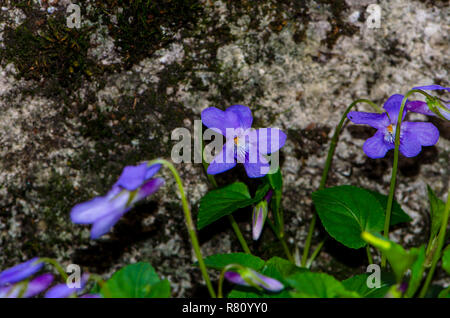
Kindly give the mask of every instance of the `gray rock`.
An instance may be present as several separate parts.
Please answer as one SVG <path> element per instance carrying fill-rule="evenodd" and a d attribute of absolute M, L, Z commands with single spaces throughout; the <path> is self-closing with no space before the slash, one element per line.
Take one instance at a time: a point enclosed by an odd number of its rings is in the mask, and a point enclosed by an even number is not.
<path fill-rule="evenodd" d="M 291 247 L 302 251 L 313 209 L 310 196 L 319 184 L 329 140 L 346 107 L 356 98 L 368 98 L 380 105 L 393 93 L 405 93 L 415 85 L 433 83 L 448 85 L 448 8 L 443 2 L 399 1 L 379 1 L 382 11 L 380 29 L 369 29 L 365 23 L 368 1 L 306 1 L 301 5 L 294 1 L 227 2 L 221 1 L 178 1 L 157 13 L 139 8 L 119 8 L 93 0 L 84 1 L 81 30 L 65 29 L 65 1 L 54 4 L 55 11 L 50 15 L 37 4 L 25 8 L 9 3 L 0 12 L 0 269 L 38 255 L 53 257 L 65 264 L 76 263 L 107 278 L 117 269 L 132 262 L 149 261 L 160 274 L 171 281 L 174 296 L 207 296 L 199 271 L 191 265 L 194 261 L 175 183 L 166 169 L 161 173 L 168 183 L 163 189 L 127 214 L 110 233 L 97 241 L 89 241 L 89 228 L 70 223 L 69 212 L 75 204 L 105 193 L 117 178 L 123 166 L 158 157 L 169 157 L 173 142 L 169 139 L 172 129 L 184 126 L 193 132 L 193 124 L 205 107 L 215 106 L 223 109 L 232 104 L 247 104 L 253 111 L 255 126 L 277 126 L 288 133 L 288 141 L 282 151 L 285 221 Z M 417 158 L 401 159 L 396 198 L 413 220 L 410 225 L 394 228 L 391 237 L 409 248 L 427 242 L 428 214 L 426 184 L 430 184 L 442 199 L 449 187 L 449 123 L 433 121 L 442 131 L 437 146 L 426 148 Z M 349 124 L 342 133 L 327 185 L 352 184 L 388 193 L 392 154 L 381 160 L 371 160 L 361 151 L 364 140 L 374 132 L 370 129 Z M 330 242 L 312 268 L 325 271 L 341 279 L 365 271 L 364 257 Z M 200 232 L 203 253 L 207 255 L 241 250 L 226 221 L 220 221 L 209 229 Z M 179 169 L 195 215 L 199 200 L 209 189 L 201 164 L 179 164 Z M 283 256 L 269 231 L 264 231 L 262 241 L 250 247 L 264 257 L 274 254 Z M 250 241 L 250 210 L 241 210 L 237 216 L 242 230 Z M 238 168 L 218 177 L 220 185 L 238 179 L 247 181 Z M 435 278 L 442 286 L 450 283 L 443 272 Z M 145 23 L 148 31 L 144 34 L 140 23 Z M 181 13 L 184 4 L 191 9 Z"/>

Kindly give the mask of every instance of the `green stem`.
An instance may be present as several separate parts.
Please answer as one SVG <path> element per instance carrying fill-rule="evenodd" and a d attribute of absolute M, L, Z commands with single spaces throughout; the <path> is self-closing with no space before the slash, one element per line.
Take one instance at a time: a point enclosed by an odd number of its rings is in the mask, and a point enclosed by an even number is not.
<path fill-rule="evenodd" d="M 215 298 L 216 294 L 210 280 L 202 255 L 196 233 L 196 231 L 187 199 L 185 195 L 184 188 L 180 177 L 178 173 L 173 164 L 165 160 L 161 159 L 150 161 L 149 165 L 157 164 L 158 163 L 165 165 L 172 173 L 178 186 L 180 192 L 182 203 L 183 210 L 185 215 L 185 219 L 187 227 L 195 254 L 197 258 L 200 269 L 208 289 L 211 297 Z"/>
<path fill-rule="evenodd" d="M 67 280 L 68 276 L 67 274 L 59 262 L 53 259 L 43 257 L 45 258 L 40 258 L 40 260 L 53 266 L 63 278 L 65 282 Z"/>
<path fill-rule="evenodd" d="M 441 227 L 439 232 L 438 239 L 437 248 L 433 255 L 431 267 L 427 275 L 426 280 L 423 287 L 418 297 L 422 298 L 426 295 L 434 273 L 436 267 L 439 260 L 441 256 L 441 251 L 443 247 L 445 240 L 445 236 L 448 224 L 450 208 L 450 190 L 449 190 L 442 220 Z"/>
<path fill-rule="evenodd" d="M 370 247 L 367 243 L 366 247 L 366 251 L 368 259 L 368 263 L 371 264 L 373 264 L 373 259 L 370 249 Z"/>
<path fill-rule="evenodd" d="M 310 268 L 313 262 L 320 252 L 322 248 L 328 237 L 325 237 L 319 244 L 313 252 L 310 257 L 306 264 L 306 268 Z"/>
<path fill-rule="evenodd" d="M 231 214 L 227 216 L 233 229 L 245 253 L 250 254 L 251 254 L 251 252 L 243 236 L 242 232 L 241 232 L 237 223 L 232 215 Z M 206 174 L 208 179 L 215 189 L 216 188 L 218 187 L 217 183 L 213 175 L 209 175 L 207 172 L 208 165 L 207 164 L 203 159 L 203 142 L 202 145 L 202 161 L 204 169 L 205 174 Z"/>
<path fill-rule="evenodd" d="M 295 263 L 295 260 L 291 253 L 287 244 L 285 240 L 284 234 L 278 232 L 275 226 L 272 221 L 268 218 L 267 218 L 266 222 L 268 223 L 275 235 L 280 242 L 282 246 L 288 260 L 292 262 L 293 263 Z"/>
<path fill-rule="evenodd" d="M 247 244 L 245 239 L 242 234 L 237 223 L 231 213 L 230 215 L 229 213 L 228 218 L 233 229 L 243 249 L 245 253 L 250 254 L 252 254 Z"/>
<path fill-rule="evenodd" d="M 420 90 L 410 90 L 403 98 L 398 117 L 395 134 L 395 144 L 393 165 L 390 184 L 390 188 L 386 210 L 384 229 L 383 233 L 385 238 L 389 240 L 389 230 L 391 214 L 393 202 L 395 192 L 397 173 L 399 156 L 400 136 L 400 132 L 401 124 L 403 120 L 403 116 L 402 116 L 407 99 L 411 94 L 416 93 L 421 93 L 427 97 L 431 96 Z M 381 266 L 384 268 L 386 267 L 386 258 L 385 254 L 382 254 Z"/>
<path fill-rule="evenodd" d="M 376 104 L 369 100 L 365 99 L 358 99 L 349 105 L 346 110 L 337 126 L 330 143 L 330 145 L 320 183 L 319 190 L 324 189 L 327 180 L 328 174 L 330 168 L 337 144 L 339 136 L 348 114 L 354 106 L 355 106 L 359 103 L 363 102 L 368 104 L 372 107 L 378 112 L 384 112 Z M 317 216 L 314 212 L 310 225 L 301 262 L 303 267 L 305 267 L 307 261 L 316 222 Z"/>

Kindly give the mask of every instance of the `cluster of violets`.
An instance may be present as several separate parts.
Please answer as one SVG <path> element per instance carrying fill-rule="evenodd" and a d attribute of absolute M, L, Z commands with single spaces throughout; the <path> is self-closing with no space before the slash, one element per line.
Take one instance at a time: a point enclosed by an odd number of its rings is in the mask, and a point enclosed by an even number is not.
<path fill-rule="evenodd" d="M 84 294 L 80 295 L 83 291 L 89 278 L 89 274 L 84 274 L 81 278 L 80 287 L 76 287 L 72 288 L 63 283 L 57 284 L 49 288 L 52 284 L 54 280 L 54 276 L 50 273 L 45 273 L 30 279 L 34 275 L 40 271 L 44 266 L 44 262 L 38 258 L 34 258 L 0 272 L 0 298 L 29 298 L 40 294 L 46 291 L 44 298 L 66 298 L 78 296 L 81 298 L 99 298 L 100 296 L 96 294 Z"/>
<path fill-rule="evenodd" d="M 261 178 L 269 172 L 269 162 L 268 155 L 277 151 L 284 146 L 287 135 L 277 128 L 263 128 L 255 130 L 251 128 L 253 120 L 250 108 L 242 105 L 232 105 L 224 111 L 213 107 L 203 110 L 201 116 L 204 125 L 222 134 L 226 140 L 223 148 L 210 164 L 206 172 L 212 176 L 232 169 L 238 162 L 243 164 L 249 178 Z M 77 205 L 71 210 L 71 219 L 76 224 L 92 224 L 91 239 L 97 239 L 109 232 L 122 216 L 136 204 L 157 191 L 164 183 L 164 179 L 153 177 L 161 168 L 160 164 L 149 165 L 147 161 L 135 166 L 125 166 L 118 180 L 107 194 Z M 53 274 L 46 273 L 29 280 L 30 277 L 42 269 L 44 263 L 36 258 L 0 272 L 0 297 L 31 297 L 46 291 L 45 297 L 59 298 L 76 296 L 82 291 L 89 277 L 88 275 L 83 275 L 80 288 L 70 288 L 65 284 L 58 284 L 48 289 L 53 281 Z M 402 122 L 408 111 L 431 116 L 437 116 L 450 120 L 450 103 L 437 98 L 431 100 L 427 98 L 427 102 L 419 101 L 406 101 L 403 113 L 399 139 L 400 143 L 399 150 L 406 157 L 413 157 L 419 154 L 423 146 L 431 146 L 437 143 L 440 131 L 430 122 Z M 383 158 L 389 150 L 395 149 L 395 136 L 403 95 L 395 94 L 388 98 L 383 107 L 385 113 L 373 113 L 353 111 L 348 113 L 348 119 L 356 124 L 366 124 L 376 129 L 376 133 L 364 143 L 363 148 L 366 155 L 371 158 Z M 236 268 L 225 273 L 225 278 L 233 283 L 245 286 L 252 286 L 274 292 L 278 292 L 284 288 L 280 282 L 247 268 Z M 268 207 L 273 191 L 269 191 L 263 200 L 254 207 L 252 218 L 252 236 L 254 240 L 259 240 L 268 212 Z M 412 88 L 419 90 L 450 90 L 437 84 Z M 79 297 L 99 297 L 99 295 L 86 294 Z"/>

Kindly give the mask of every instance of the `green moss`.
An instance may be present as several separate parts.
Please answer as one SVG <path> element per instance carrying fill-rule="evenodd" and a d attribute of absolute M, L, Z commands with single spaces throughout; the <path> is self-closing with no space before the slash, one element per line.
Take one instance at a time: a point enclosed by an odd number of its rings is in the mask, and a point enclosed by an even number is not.
<path fill-rule="evenodd" d="M 202 6 L 199 0 L 174 0 L 160 1 L 138 0 L 104 0 L 96 2 L 97 7 L 109 14 L 104 16 L 107 21 L 110 32 L 115 41 L 115 45 L 120 48 L 120 52 L 127 67 L 129 67 L 142 59 L 151 55 L 154 51 L 163 47 L 174 40 L 174 35 L 180 30 L 186 31 L 195 28 L 196 22 L 202 11 Z M 117 15 L 117 24 L 111 22 L 109 15 Z M 120 12 L 117 8 L 121 8 Z"/>
<path fill-rule="evenodd" d="M 5 47 L 1 60 L 2 64 L 14 63 L 18 71 L 18 78 L 39 80 L 44 77 L 46 86 L 56 90 L 74 89 L 80 86 L 82 81 L 100 70 L 93 60 L 87 58 L 87 52 L 89 48 L 89 38 L 92 28 L 71 29 L 66 27 L 66 21 L 64 15 L 56 15 L 52 17 L 48 17 L 30 9 L 26 11 L 27 17 L 23 24 L 14 29 L 7 27 L 4 32 L 4 39 Z"/>

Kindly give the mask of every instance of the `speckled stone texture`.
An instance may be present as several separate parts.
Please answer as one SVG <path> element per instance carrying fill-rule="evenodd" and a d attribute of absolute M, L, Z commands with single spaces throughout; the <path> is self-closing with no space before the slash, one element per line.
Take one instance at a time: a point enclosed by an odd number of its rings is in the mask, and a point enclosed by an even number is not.
<path fill-rule="evenodd" d="M 115 270 L 131 262 L 148 260 L 160 275 L 171 280 L 174 297 L 207 296 L 192 253 L 175 184 L 167 169 L 160 172 L 168 183 L 159 192 L 127 214 L 108 235 L 97 241 L 89 241 L 89 228 L 70 224 L 69 213 L 73 205 L 106 192 L 119 175 L 123 166 L 158 157 L 169 157 L 172 145 L 171 131 L 178 127 L 192 128 L 203 109 L 212 106 L 224 109 L 231 104 L 246 104 L 253 110 L 254 126 L 281 127 L 289 136 L 281 155 L 284 190 L 283 204 L 290 247 L 301 252 L 313 210 L 310 194 L 317 189 L 331 135 L 347 105 L 357 98 L 368 98 L 380 105 L 393 93 L 405 93 L 413 86 L 432 83 L 449 85 L 449 7 L 447 1 L 378 1 L 382 9 L 380 29 L 367 28 L 367 5 L 377 1 L 271 1 L 176 1 L 147 8 L 140 2 L 82 0 L 82 26 L 79 30 L 65 28 L 67 1 L 2 1 L 0 12 L 0 269 L 35 256 L 55 257 L 64 264 L 75 263 L 106 278 Z M 401 158 L 396 198 L 414 221 L 393 229 L 392 238 L 408 247 L 426 243 L 429 223 L 426 184 L 430 185 L 443 200 L 449 185 L 450 124 L 431 119 L 442 133 L 436 146 L 428 147 L 416 158 Z M 362 143 L 375 132 L 371 128 L 349 124 L 343 130 L 327 185 L 352 184 L 388 193 L 392 152 L 385 159 L 371 160 L 362 153 Z M 365 251 L 353 251 L 329 240 L 312 269 L 327 272 L 340 279 L 366 271 Z M 204 255 L 241 250 L 238 243 L 225 219 L 199 233 Z M 200 164 L 179 164 L 179 168 L 195 216 L 199 200 L 209 187 Z M 282 254 L 269 230 L 265 231 L 260 242 L 250 244 L 251 249 L 263 257 Z M 235 214 L 246 237 L 250 240 L 251 209 L 242 209 Z M 238 168 L 217 177 L 220 184 L 238 180 L 248 182 L 242 169 Z M 438 271 L 435 282 L 447 286 L 450 279 Z M 313 245 L 324 235 L 319 228 Z M 251 190 L 255 189 L 259 181 L 250 180 Z M 429 120 L 417 114 L 412 120 Z"/>

